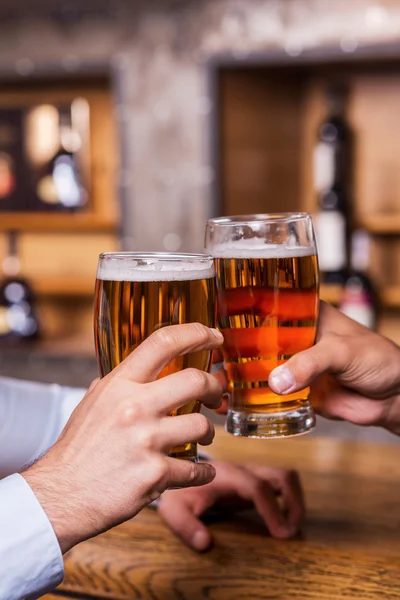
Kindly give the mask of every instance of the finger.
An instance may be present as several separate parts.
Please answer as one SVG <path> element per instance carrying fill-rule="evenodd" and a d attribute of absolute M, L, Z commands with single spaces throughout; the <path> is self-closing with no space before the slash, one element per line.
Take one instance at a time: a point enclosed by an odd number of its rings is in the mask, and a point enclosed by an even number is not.
<path fill-rule="evenodd" d="M 212 350 L 220 347 L 223 342 L 223 335 L 218 331 L 207 327 L 199 323 L 186 324 L 169 326 L 160 328 L 145 340 L 112 372 L 111 376 L 122 377 L 141 383 L 155 380 L 163 369 L 176 357 L 199 350 Z"/>
<path fill-rule="evenodd" d="M 185 498 L 186 490 L 181 491 L 167 492 L 162 496 L 158 511 L 161 517 L 176 535 L 185 543 L 190 547 L 198 551 L 204 551 L 208 549 L 212 543 L 212 539 L 211 535 L 204 524 L 195 516 L 190 499 Z"/>
<path fill-rule="evenodd" d="M 313 347 L 306 350 L 295 355 L 291 358 L 283 365 L 278 367 L 272 371 L 269 377 L 269 384 L 272 391 L 279 394 L 288 394 L 303 389 L 312 383 L 314 379 L 326 372 L 337 374 L 342 372 L 349 368 L 354 357 L 351 351 L 351 343 L 349 338 L 333 335 L 328 335 Z"/>
<path fill-rule="evenodd" d="M 157 444 L 161 450 L 167 451 L 172 447 L 183 445 L 191 442 L 195 442 L 204 445 L 210 445 L 214 438 L 215 432 L 213 424 L 203 415 L 198 413 L 196 414 L 181 415 L 176 417 L 165 417 L 160 421 L 159 426 Z"/>
<path fill-rule="evenodd" d="M 153 405 L 155 411 L 159 414 L 166 414 L 192 401 L 198 400 L 208 407 L 213 409 L 218 408 L 221 404 L 221 398 L 223 391 L 221 386 L 215 377 L 203 371 L 188 368 L 151 383 L 149 386 L 151 388 L 152 394 L 156 399 Z"/>
<path fill-rule="evenodd" d="M 211 482 L 215 478 L 216 472 L 214 467 L 208 463 L 198 463 L 167 457 L 166 459 L 168 467 L 166 482 L 167 483 L 166 488 L 184 488 L 188 487 L 201 486 Z"/>
<path fill-rule="evenodd" d="M 217 409 L 215 411 L 217 414 L 226 415 L 228 411 L 230 398 L 230 394 L 228 393 L 224 393 L 221 398 L 221 406 Z"/>
<path fill-rule="evenodd" d="M 299 476 L 296 471 L 290 471 L 269 467 L 262 465 L 246 465 L 246 468 L 261 478 L 269 482 L 274 491 L 280 493 L 285 508 L 287 512 L 286 519 L 289 526 L 290 534 L 293 535 L 298 531 L 304 519 L 305 513 L 305 504 L 303 492 Z"/>
<path fill-rule="evenodd" d="M 391 399 L 377 402 L 376 400 L 367 398 L 344 388 L 339 388 L 333 391 L 316 406 L 316 412 L 322 416 L 327 418 L 344 420 L 359 425 L 367 426 L 370 425 L 384 425 L 392 404 Z"/>
<path fill-rule="evenodd" d="M 288 525 L 281 511 L 274 492 L 268 482 L 245 469 L 239 468 L 229 477 L 228 481 L 218 480 L 220 486 L 224 486 L 225 492 L 229 490 L 231 494 L 235 493 L 244 500 L 252 502 L 263 519 L 272 536 L 279 538 L 288 538 L 292 533 L 291 529 Z"/>

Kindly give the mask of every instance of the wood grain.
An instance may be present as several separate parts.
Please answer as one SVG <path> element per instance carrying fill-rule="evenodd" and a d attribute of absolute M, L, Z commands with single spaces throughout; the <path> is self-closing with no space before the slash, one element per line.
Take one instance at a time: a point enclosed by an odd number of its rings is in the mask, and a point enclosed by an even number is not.
<path fill-rule="evenodd" d="M 398 533 L 400 521 L 400 449 L 313 437 L 265 442 L 228 437 L 222 430 L 218 430 L 217 438 L 211 449 L 213 456 L 300 469 L 304 484 L 308 506 L 308 516 L 301 537 L 288 541 L 272 540 L 253 513 L 224 519 L 211 525 L 215 539 L 214 548 L 201 556 L 184 547 L 160 521 L 157 514 L 147 508 L 135 519 L 72 550 L 66 557 L 66 575 L 62 590 L 101 598 L 155 600 L 192 600 L 209 599 L 238 600 L 253 598 L 336 600 L 400 599 L 400 546 Z"/>

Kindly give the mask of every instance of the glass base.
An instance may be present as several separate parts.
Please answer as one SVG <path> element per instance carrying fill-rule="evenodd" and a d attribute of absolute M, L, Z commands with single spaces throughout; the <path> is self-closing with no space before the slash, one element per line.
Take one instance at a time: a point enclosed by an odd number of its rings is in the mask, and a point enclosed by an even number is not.
<path fill-rule="evenodd" d="M 228 412 L 225 428 L 227 432 L 235 436 L 242 436 L 252 438 L 279 438 L 300 435 L 310 432 L 315 427 L 315 415 L 310 402 L 306 401 L 296 408 L 268 413 L 255 413 L 230 410 Z"/>

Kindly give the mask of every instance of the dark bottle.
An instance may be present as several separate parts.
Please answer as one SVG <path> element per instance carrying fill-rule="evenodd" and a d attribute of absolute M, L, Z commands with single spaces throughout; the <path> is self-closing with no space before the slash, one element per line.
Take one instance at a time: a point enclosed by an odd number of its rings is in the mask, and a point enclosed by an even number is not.
<path fill-rule="evenodd" d="M 3 262 L 2 268 L 3 274 L 0 280 L 0 343 L 8 342 L 13 343 L 25 340 L 32 340 L 37 339 L 39 334 L 38 321 L 36 316 L 34 295 L 28 281 L 24 278 L 20 276 L 20 262 L 17 253 L 17 233 L 11 230 L 8 234 L 8 255 Z"/>
<path fill-rule="evenodd" d="M 342 299 L 339 307 L 341 311 L 351 318 L 371 329 L 376 329 L 378 309 L 378 296 L 368 273 L 370 258 L 370 238 L 368 233 L 364 230 L 356 230 L 353 234 L 351 248 L 351 266 L 349 274 L 345 282 Z"/>
<path fill-rule="evenodd" d="M 348 261 L 348 243 L 350 223 L 349 197 L 351 192 L 352 134 L 345 117 L 346 93 L 344 88 L 335 87 L 329 89 L 327 93 L 327 100 L 328 110 L 327 117 L 321 124 L 318 130 L 317 141 L 314 152 L 314 183 L 318 198 L 318 212 L 315 218 L 315 225 L 322 282 L 329 284 L 343 284 L 345 280 Z"/>

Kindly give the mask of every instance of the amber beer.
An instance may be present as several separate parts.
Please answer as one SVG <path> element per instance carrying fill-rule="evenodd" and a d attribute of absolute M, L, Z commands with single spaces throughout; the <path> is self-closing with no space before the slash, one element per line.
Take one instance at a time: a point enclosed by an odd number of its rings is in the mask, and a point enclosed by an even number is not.
<path fill-rule="evenodd" d="M 114 253 L 107 253 L 100 256 L 97 276 L 95 298 L 95 342 L 100 372 L 102 376 L 107 374 L 130 354 L 142 341 L 159 328 L 168 325 L 196 322 L 212 327 L 215 321 L 214 271 L 212 258 L 204 255 L 197 255 Z M 200 351 L 175 358 L 161 373 L 160 377 L 191 367 L 206 371 L 210 370 L 211 360 L 211 351 Z M 188 443 L 184 446 L 171 449 L 169 456 L 191 460 L 197 460 L 197 445 Z M 177 410 L 173 414 L 186 414 L 200 411 L 200 404 L 195 401 Z"/>
<path fill-rule="evenodd" d="M 232 434 L 250 437 L 277 437 L 304 433 L 314 426 L 314 415 L 309 400 L 309 388 L 283 397 L 277 395 L 269 389 L 268 378 L 274 368 L 285 363 L 293 355 L 312 346 L 315 339 L 318 308 L 318 267 L 314 244 L 305 247 L 294 243 L 290 235 L 276 244 L 260 239 L 260 226 L 254 225 L 254 238 L 240 239 L 240 231 L 251 231 L 251 226 L 243 225 L 240 230 L 236 225 L 236 234 L 228 241 L 226 231 L 230 222 L 219 225 L 223 232 L 219 235 L 217 218 L 217 225 L 213 232 L 216 243 L 208 243 L 207 250 L 214 255 L 215 261 L 217 297 L 217 325 L 224 336 L 223 354 L 229 382 L 230 399 L 227 428 Z M 268 227 L 264 237 L 274 239 Z M 284 222 L 275 229 L 280 232 L 286 226 Z M 267 227 L 270 216 L 264 220 L 263 226 Z"/>

